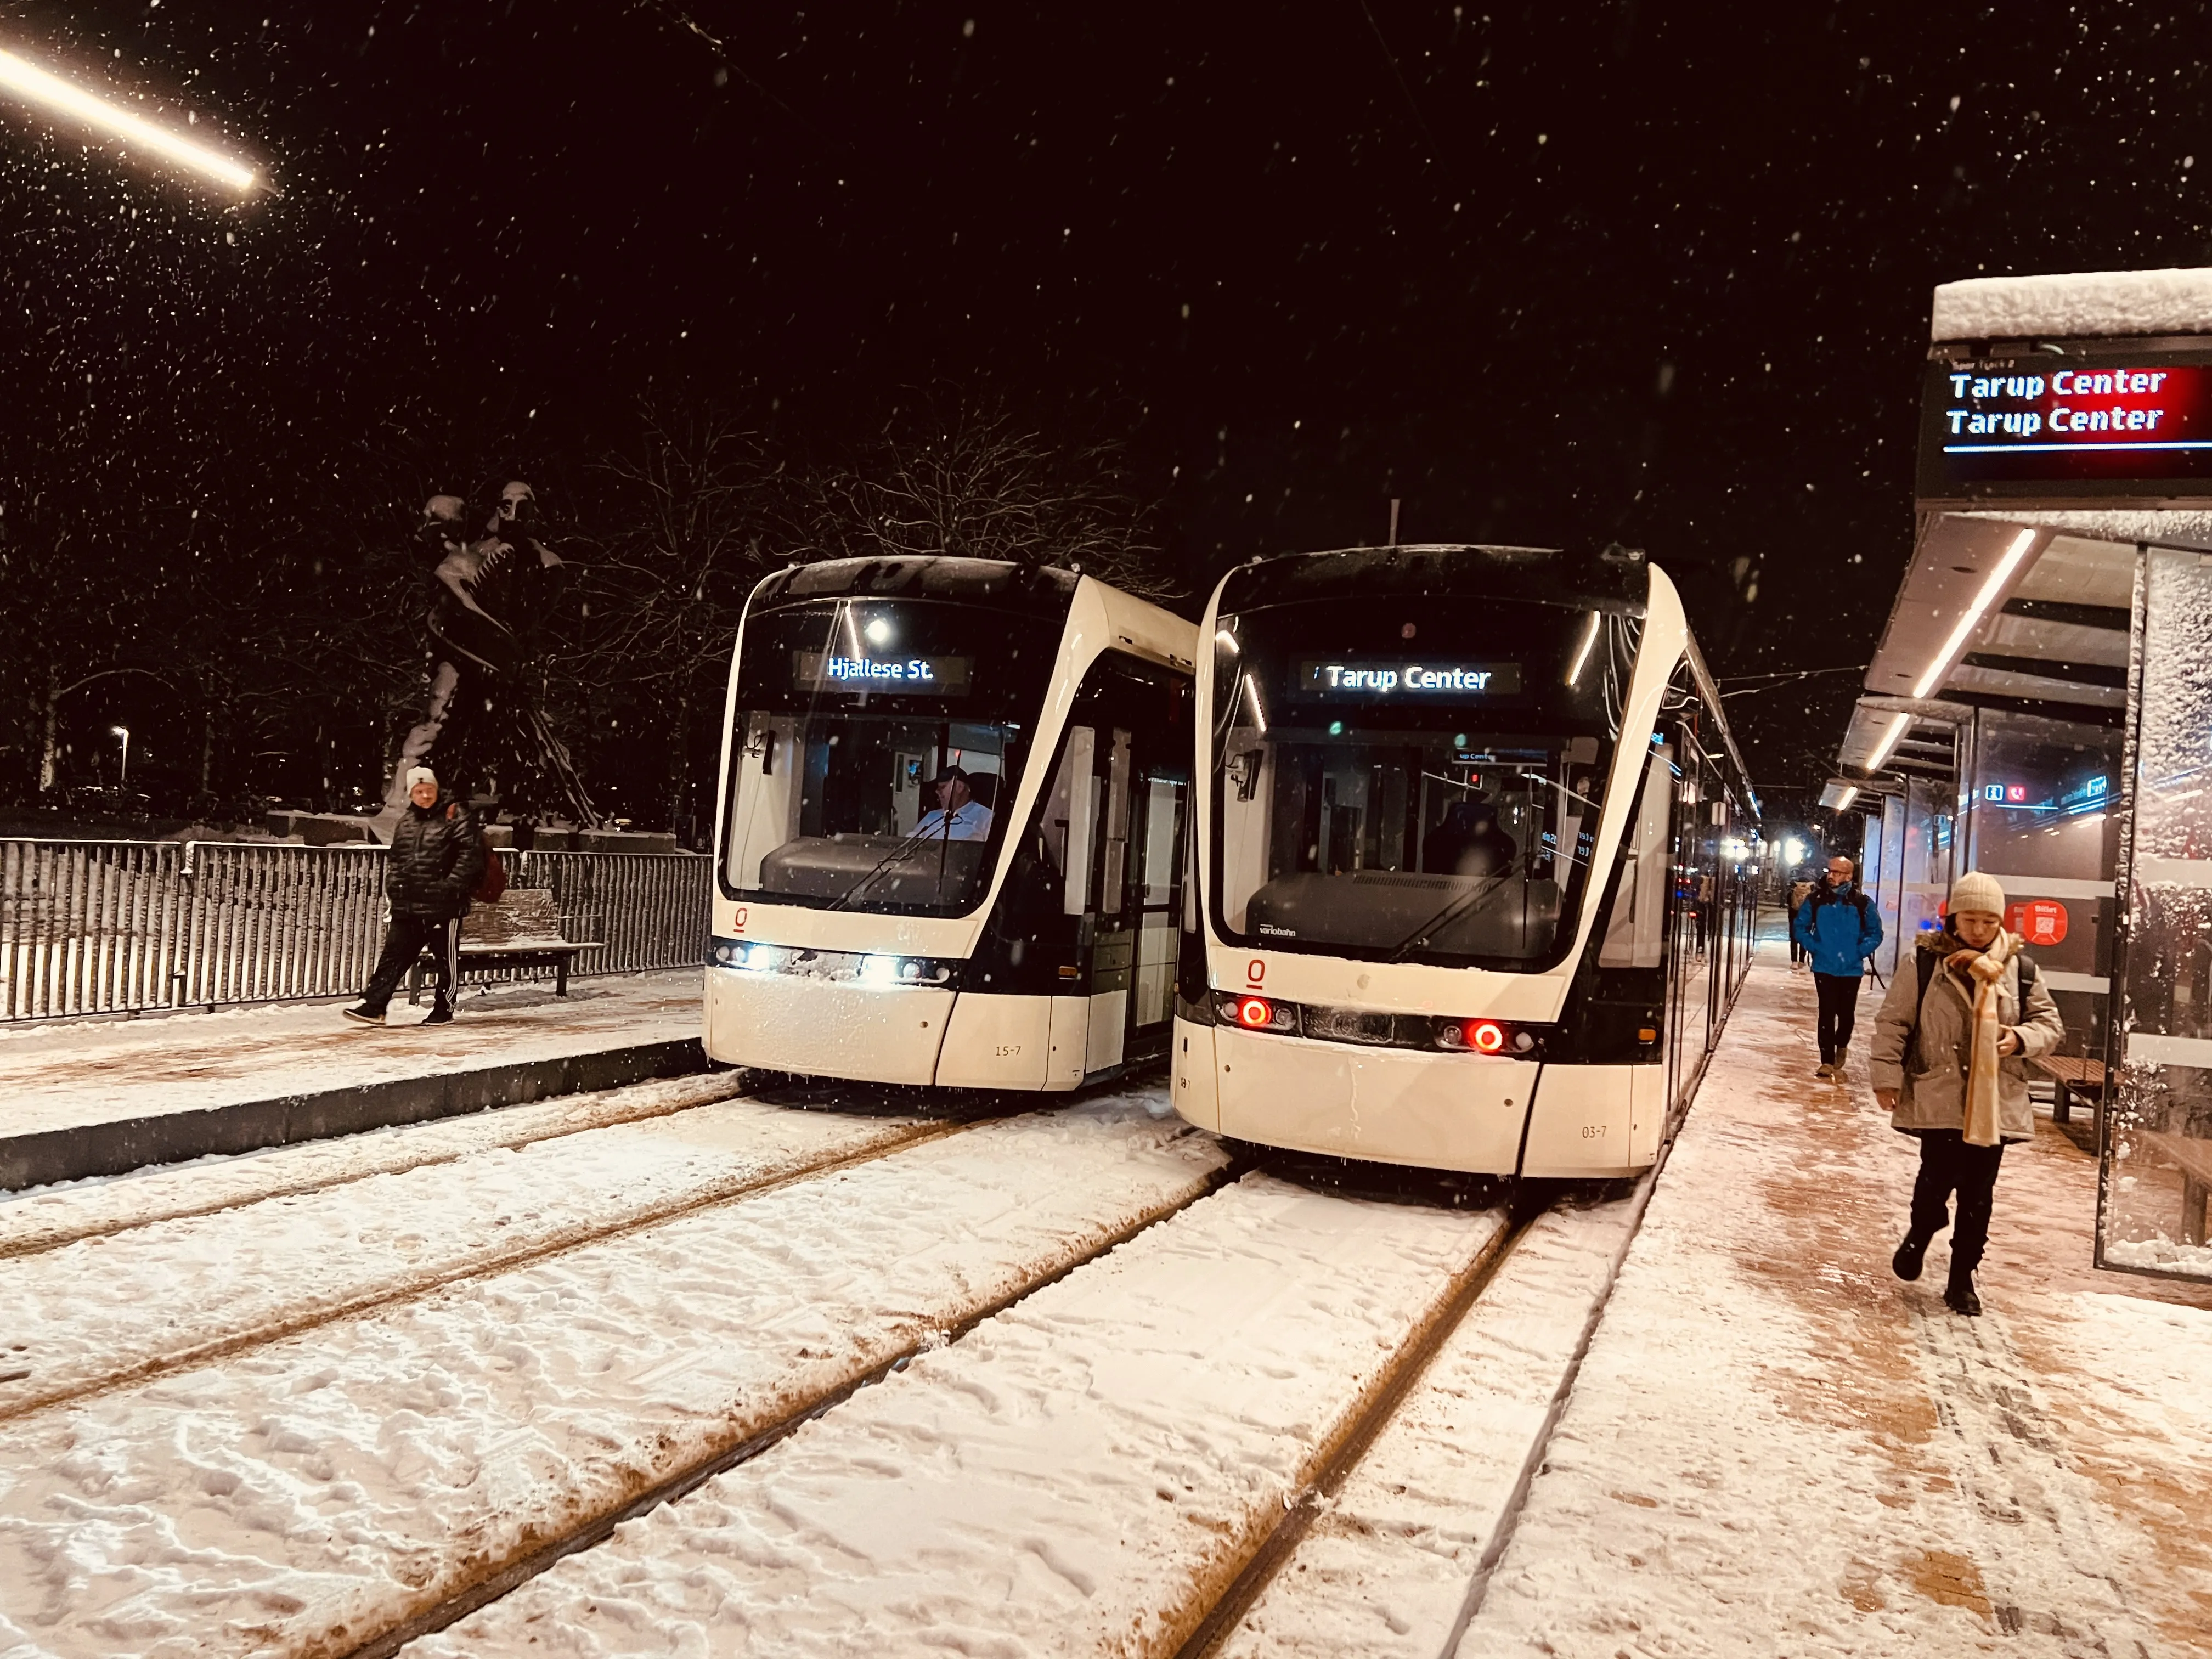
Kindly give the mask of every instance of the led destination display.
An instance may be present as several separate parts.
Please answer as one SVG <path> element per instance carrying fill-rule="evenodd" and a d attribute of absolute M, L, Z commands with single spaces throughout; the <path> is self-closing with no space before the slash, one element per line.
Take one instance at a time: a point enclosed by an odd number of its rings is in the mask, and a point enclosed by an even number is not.
<path fill-rule="evenodd" d="M 1393 661 L 1306 661 L 1301 665 L 1300 684 L 1305 694 L 1369 698 L 1410 696 L 1454 698 L 1490 698 L 1517 695 L 1522 687 L 1520 663 L 1456 664 L 1400 659 Z"/>
<path fill-rule="evenodd" d="M 2049 356 L 2000 362 L 1930 365 L 1923 406 L 1920 493 L 1924 496 L 2033 493 L 2010 485 L 2085 484 L 2094 495 L 2142 481 L 2181 486 L 2169 493 L 2212 494 L 2212 363 L 2172 361 L 2164 356 L 2094 363 Z"/>
<path fill-rule="evenodd" d="M 973 658 L 888 656 L 873 658 L 800 651 L 793 653 L 795 677 L 799 690 L 810 691 L 900 692 L 940 696 L 963 695 L 969 690 Z"/>

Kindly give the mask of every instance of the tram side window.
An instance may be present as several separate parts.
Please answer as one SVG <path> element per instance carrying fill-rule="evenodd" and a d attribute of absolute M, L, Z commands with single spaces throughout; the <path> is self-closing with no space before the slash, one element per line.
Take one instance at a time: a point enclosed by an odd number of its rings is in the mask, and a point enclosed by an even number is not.
<path fill-rule="evenodd" d="M 1173 880 L 1176 812 L 1157 811 L 1155 801 L 1164 786 L 1177 806 L 1187 787 L 1189 740 L 1185 690 L 1139 676 L 1109 658 L 1093 666 L 1075 702 L 1051 781 L 1040 803 L 1032 842 L 1031 902 L 1053 902 L 1068 917 L 1121 918 L 1132 906 L 1141 911 L 1168 903 Z"/>
<path fill-rule="evenodd" d="M 1598 964 L 1602 968 L 1657 969 L 1664 960 L 1667 889 L 1669 878 L 1669 809 L 1674 792 L 1674 757 L 1672 745 L 1654 743 L 1638 793 L 1636 816 L 1623 838 L 1620 879 Z"/>

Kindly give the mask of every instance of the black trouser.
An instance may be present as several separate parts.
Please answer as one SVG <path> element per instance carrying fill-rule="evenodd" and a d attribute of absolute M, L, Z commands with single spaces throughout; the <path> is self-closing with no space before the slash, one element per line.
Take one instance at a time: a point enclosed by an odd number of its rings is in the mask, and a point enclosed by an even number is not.
<path fill-rule="evenodd" d="M 1842 976 L 1814 972 L 1818 1003 L 1818 1042 L 1823 1064 L 1832 1063 L 1850 1042 L 1854 1031 L 1856 1007 L 1862 983 L 1861 975 Z"/>
<path fill-rule="evenodd" d="M 434 946 L 439 999 L 450 1001 L 458 982 L 459 920 L 394 914 L 388 927 L 381 954 L 362 994 L 362 1006 L 371 1013 L 383 1013 L 397 988 L 426 946 Z"/>
<path fill-rule="evenodd" d="M 2003 1144 L 1985 1147 L 1965 1144 L 1961 1130 L 1921 1130 L 1920 1165 L 1912 1195 L 1911 1231 L 1924 1239 L 1942 1230 L 1950 1220 L 1946 1205 L 1955 1189 L 1959 1206 L 1950 1249 L 1954 1273 L 1971 1273 L 1982 1261 L 1992 1214 L 1993 1194 L 2003 1149 Z"/>

